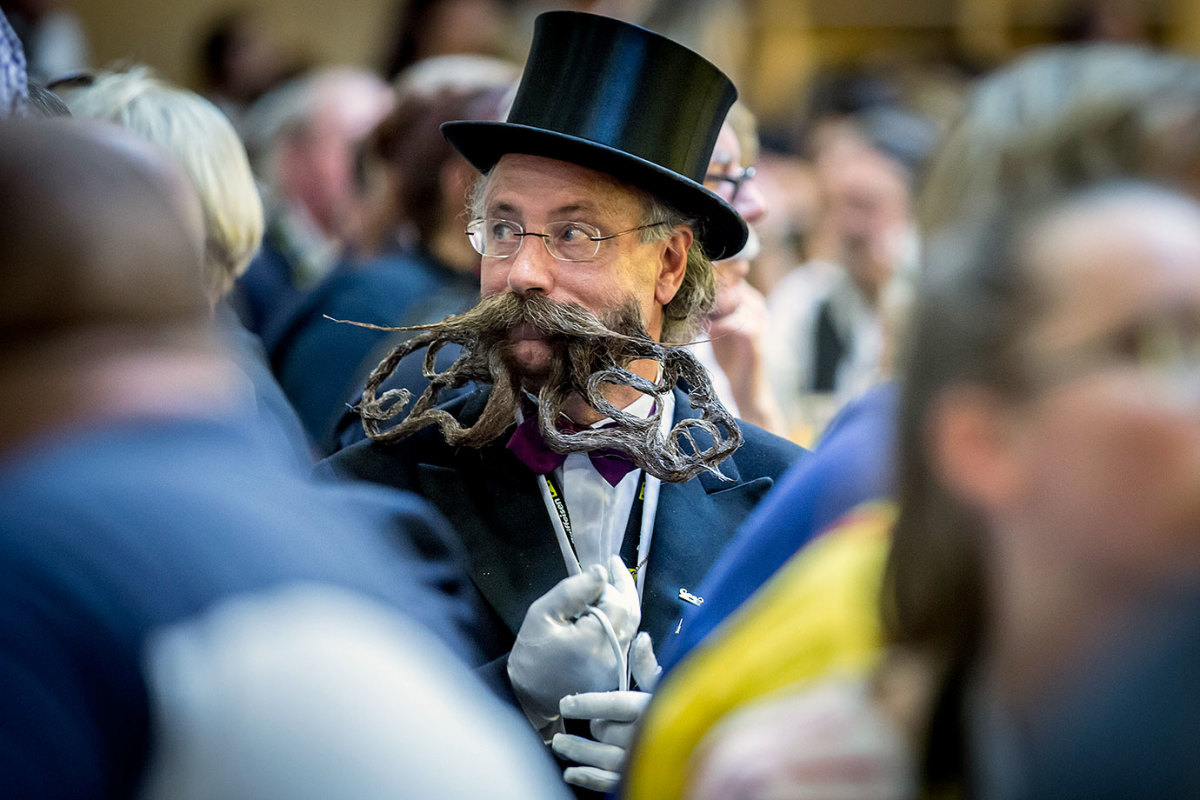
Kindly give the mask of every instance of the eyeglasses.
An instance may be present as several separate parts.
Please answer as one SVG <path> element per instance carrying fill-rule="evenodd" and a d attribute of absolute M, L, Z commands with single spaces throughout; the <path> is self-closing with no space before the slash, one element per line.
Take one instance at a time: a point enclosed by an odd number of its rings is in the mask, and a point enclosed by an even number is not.
<path fill-rule="evenodd" d="M 661 221 L 640 226 L 604 236 L 599 229 L 589 224 L 575 221 L 558 221 L 547 223 L 544 232 L 526 232 L 518 222 L 493 218 L 480 218 L 471 221 L 467 227 L 466 232 L 474 249 L 483 256 L 495 258 L 505 258 L 513 256 L 520 250 L 525 237 L 533 236 L 541 239 L 549 254 L 559 260 L 569 262 L 580 262 L 592 260 L 598 255 L 601 243 L 627 234 L 667 224 Z"/>
<path fill-rule="evenodd" d="M 1036 374 L 1043 383 L 1057 383 L 1108 367 L 1125 365 L 1133 367 L 1164 385 L 1169 385 L 1200 389 L 1200 320 L 1194 315 L 1176 311 L 1136 321 L 1044 361 Z"/>
<path fill-rule="evenodd" d="M 744 184 L 755 178 L 756 169 L 753 165 L 743 169 L 722 173 L 710 172 L 705 175 L 705 183 L 714 183 L 719 185 L 725 183 L 732 184 L 733 190 L 725 199 L 732 204 L 736 199 L 740 190 Z"/>

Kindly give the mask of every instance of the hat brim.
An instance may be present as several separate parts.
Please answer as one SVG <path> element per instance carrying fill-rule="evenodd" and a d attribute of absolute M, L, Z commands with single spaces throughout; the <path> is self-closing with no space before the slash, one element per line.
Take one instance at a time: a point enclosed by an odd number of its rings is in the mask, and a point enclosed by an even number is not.
<path fill-rule="evenodd" d="M 609 175 L 644 190 L 682 212 L 699 220 L 695 236 L 711 260 L 727 258 L 739 252 L 747 241 L 748 231 L 745 221 L 731 205 L 701 184 L 652 162 L 594 141 L 530 126 L 504 122 L 454 121 L 440 126 L 444 136 L 473 166 L 486 174 L 505 154 L 514 153 L 530 154 L 577 164 Z"/>

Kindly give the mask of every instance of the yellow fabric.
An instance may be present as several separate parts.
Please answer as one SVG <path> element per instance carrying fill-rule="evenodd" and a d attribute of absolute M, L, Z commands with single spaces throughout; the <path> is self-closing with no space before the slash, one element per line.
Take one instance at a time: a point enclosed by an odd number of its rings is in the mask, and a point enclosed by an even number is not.
<path fill-rule="evenodd" d="M 890 503 L 869 503 L 851 512 L 834 527 L 793 556 L 780 571 L 674 669 L 667 681 L 659 687 L 649 708 L 627 772 L 624 797 L 633 800 L 672 800 L 681 796 L 687 784 L 689 759 L 708 731 L 731 710 L 784 689 L 793 689 L 835 672 L 864 672 L 872 668 L 881 652 L 878 598 L 895 509 Z"/>

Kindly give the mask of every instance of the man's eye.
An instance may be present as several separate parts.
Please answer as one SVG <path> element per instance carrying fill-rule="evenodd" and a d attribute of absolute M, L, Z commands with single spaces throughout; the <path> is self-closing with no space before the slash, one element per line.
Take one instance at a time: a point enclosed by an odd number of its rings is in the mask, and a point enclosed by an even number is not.
<path fill-rule="evenodd" d="M 503 222 L 493 222 L 490 228 L 490 237 L 495 241 L 509 241 L 515 238 L 521 232 L 513 223 Z"/>
<path fill-rule="evenodd" d="M 581 226 L 573 224 L 567 224 L 562 227 L 558 233 L 558 238 L 562 243 L 572 244 L 581 243 L 590 239 L 589 232 Z"/>

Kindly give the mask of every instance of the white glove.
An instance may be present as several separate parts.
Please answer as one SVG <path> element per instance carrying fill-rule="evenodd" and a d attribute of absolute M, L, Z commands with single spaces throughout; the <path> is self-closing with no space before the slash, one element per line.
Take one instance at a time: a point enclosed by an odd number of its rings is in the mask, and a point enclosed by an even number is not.
<path fill-rule="evenodd" d="M 562 758 L 584 765 L 565 769 L 563 778 L 568 783 L 602 792 L 612 791 L 617 784 L 641 716 L 649 702 L 661 671 L 654 654 L 649 633 L 638 633 L 631 646 L 629 658 L 633 679 L 642 691 L 615 691 L 586 693 L 564 697 L 559 705 L 564 718 L 589 719 L 593 740 L 573 735 L 557 734 L 553 737 L 552 748 Z"/>
<path fill-rule="evenodd" d="M 603 566 L 593 565 L 584 572 L 564 579 L 529 607 L 509 657 L 507 671 L 514 691 L 529 721 L 540 731 L 560 718 L 559 701 L 565 696 L 581 692 L 601 692 L 618 687 L 621 669 L 614 647 L 626 653 L 640 623 L 640 602 L 634 581 L 618 555 L 612 555 L 607 576 Z M 611 624 L 615 645 L 598 618 L 588 608 L 599 609 Z"/>

